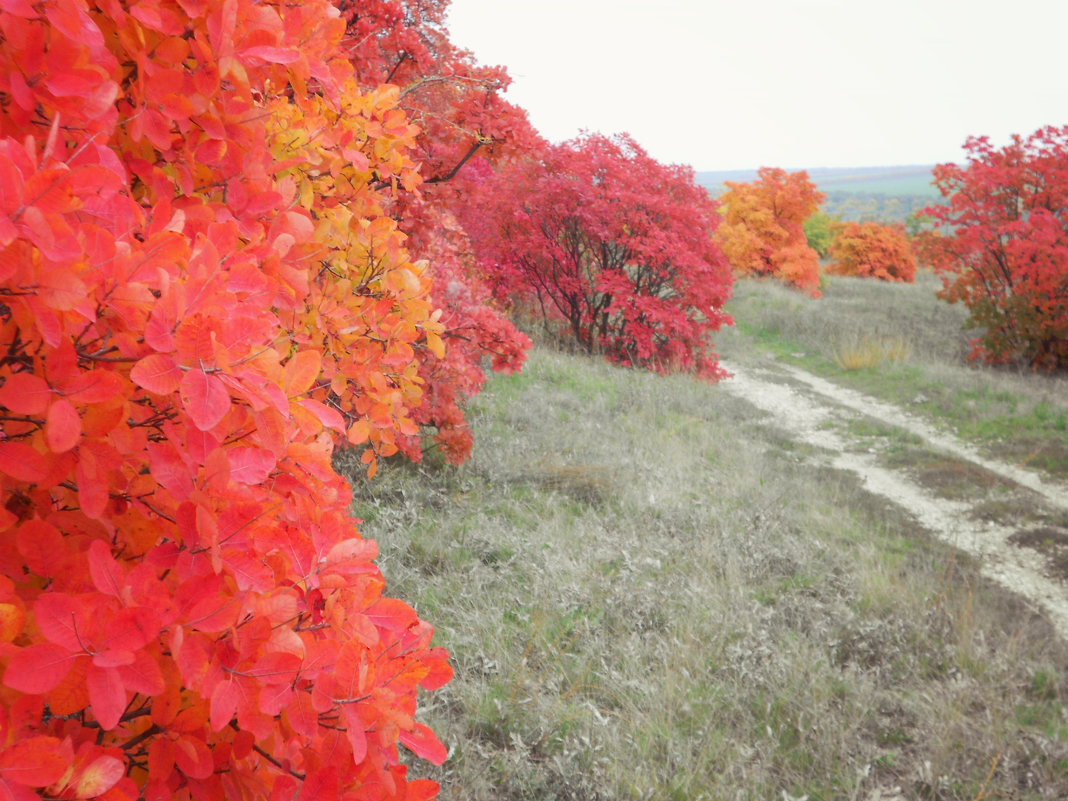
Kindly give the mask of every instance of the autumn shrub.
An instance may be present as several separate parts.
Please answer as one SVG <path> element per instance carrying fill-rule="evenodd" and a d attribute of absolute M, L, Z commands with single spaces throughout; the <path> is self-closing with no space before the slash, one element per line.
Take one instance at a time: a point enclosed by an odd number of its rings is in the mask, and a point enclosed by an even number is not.
<path fill-rule="evenodd" d="M 1008 145 L 996 149 L 987 137 L 971 138 L 964 144 L 968 157 L 964 165 L 944 164 L 934 168 L 935 183 L 947 202 L 924 210 L 935 229 L 921 237 L 922 255 L 944 278 L 940 297 L 951 303 L 961 302 L 970 310 L 969 324 L 984 331 L 973 343 L 972 358 L 994 364 L 1017 363 L 1046 371 L 1068 366 L 1068 126 L 1042 128 L 1025 139 L 1016 134 Z"/>
<path fill-rule="evenodd" d="M 833 274 L 875 278 L 886 281 L 914 282 L 917 265 L 916 259 L 903 227 L 872 222 L 851 222 L 841 225 L 828 254 L 835 260 L 827 268 L 827 272 Z"/>
<path fill-rule="evenodd" d="M 487 370 L 510 372 L 520 369 L 530 343 L 493 299 L 490 288 L 477 271 L 470 239 L 459 223 L 457 211 L 468 203 L 467 183 L 473 155 L 488 163 L 532 149 L 539 140 L 523 110 L 502 98 L 510 79 L 503 68 L 478 65 L 469 53 L 451 42 L 445 25 L 448 3 L 407 0 L 341 0 L 337 4 L 346 25 L 345 51 L 361 87 L 375 87 L 386 83 L 402 87 L 396 104 L 416 127 L 413 140 L 422 178 L 418 192 L 395 193 L 388 198 L 389 215 L 402 221 L 412 259 L 426 262 L 426 273 L 432 280 L 428 301 L 439 311 L 439 339 L 429 338 L 427 348 L 417 348 L 418 376 L 424 387 L 421 403 L 412 412 L 419 431 L 398 434 L 397 445 L 407 457 L 418 461 L 426 435 L 451 463 L 460 463 L 469 456 L 473 440 L 462 409 L 481 390 Z"/>
<path fill-rule="evenodd" d="M 497 170 L 488 170 L 461 217 L 479 255 L 481 268 L 501 293 L 537 310 L 545 320 L 563 320 L 575 341 L 587 351 L 603 353 L 613 363 L 665 372 L 691 370 L 708 379 L 722 376 L 709 336 L 731 320 L 721 309 L 731 290 L 731 273 L 722 254 L 711 238 L 719 219 L 714 206 L 687 167 L 660 165 L 627 136 L 591 135 L 543 149 L 539 156 L 517 159 Z"/>
<path fill-rule="evenodd" d="M 743 275 L 764 276 L 776 278 L 815 297 L 819 297 L 819 255 L 809 244 L 803 227 L 804 221 L 816 212 L 824 196 L 809 179 L 805 171 L 789 173 L 781 169 L 764 167 L 759 170 L 759 179 L 750 183 L 725 182 L 729 189 L 718 198 L 723 209 L 724 220 L 716 232 L 716 239 L 734 270 Z"/>
<path fill-rule="evenodd" d="M 433 308 L 427 266 L 413 258 L 393 213 L 421 183 L 414 159 L 418 138 L 395 86 L 361 88 L 354 75 L 350 25 L 329 2 L 117 3 L 7 2 L 0 14 L 0 490 L 0 787 L 10 799 L 413 799 L 434 795 L 434 783 L 408 779 L 397 744 L 440 764 L 446 749 L 415 716 L 417 688 L 436 689 L 451 677 L 446 652 L 431 645 L 432 629 L 406 603 L 386 597 L 373 542 L 362 539 L 349 513 L 350 487 L 333 470 L 330 457 L 338 440 L 358 447 L 369 470 L 418 432 L 422 353 L 441 358 L 443 325 Z"/>

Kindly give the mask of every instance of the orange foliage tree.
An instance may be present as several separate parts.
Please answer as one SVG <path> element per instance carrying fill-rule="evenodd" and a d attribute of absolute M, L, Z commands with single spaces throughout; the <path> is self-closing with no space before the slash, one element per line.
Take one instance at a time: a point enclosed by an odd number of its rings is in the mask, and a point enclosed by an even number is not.
<path fill-rule="evenodd" d="M 0 5 L 0 699 L 0 791 L 10 799 L 266 799 L 306 801 L 427 798 L 437 790 L 431 781 L 407 779 L 397 744 L 438 763 L 446 751 L 427 727 L 414 719 L 417 688 L 435 689 L 451 676 L 445 652 L 431 645 L 432 630 L 408 605 L 385 596 L 374 543 L 361 538 L 348 512 L 349 488 L 330 466 L 337 438 L 361 447 L 369 468 L 415 434 L 422 393 L 420 353 L 444 353 L 425 264 L 413 260 L 391 210 L 421 183 L 412 155 L 419 133 L 399 106 L 401 91 L 389 85 L 361 91 L 346 48 L 347 22 L 329 2 L 147 0 L 130 6 L 111 0 L 9 0 Z"/>
<path fill-rule="evenodd" d="M 748 183 L 726 182 L 728 190 L 720 196 L 724 220 L 717 230 L 716 239 L 735 270 L 742 274 L 774 277 L 800 289 L 815 297 L 819 296 L 819 256 L 808 244 L 803 228 L 804 221 L 817 210 L 825 197 L 809 179 L 805 171 L 790 173 L 778 168 L 762 167 L 758 173 L 758 180 Z"/>
<path fill-rule="evenodd" d="M 889 225 L 872 222 L 848 222 L 839 227 L 829 252 L 834 261 L 827 269 L 828 273 L 843 275 L 875 278 L 886 281 L 913 282 L 917 265 L 916 258 L 902 225 Z"/>

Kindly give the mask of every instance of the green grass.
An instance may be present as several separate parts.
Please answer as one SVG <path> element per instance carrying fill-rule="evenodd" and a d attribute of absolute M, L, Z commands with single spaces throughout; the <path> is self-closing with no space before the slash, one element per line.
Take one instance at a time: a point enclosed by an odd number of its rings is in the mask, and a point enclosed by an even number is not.
<path fill-rule="evenodd" d="M 878 788 L 900 787 L 907 798 L 975 799 L 997 754 L 1002 756 L 987 788 L 994 796 L 1033 799 L 1068 795 L 1066 720 L 1068 650 L 1042 621 L 979 576 L 977 565 L 922 535 L 909 518 L 862 491 L 853 476 L 807 465 L 804 452 L 729 393 L 684 377 L 663 378 L 537 348 L 522 375 L 493 377 L 468 411 L 476 442 L 472 460 L 460 468 L 389 461 L 371 483 L 341 457 L 354 482 L 354 507 L 366 535 L 379 541 L 389 594 L 408 600 L 436 627 L 435 642 L 451 650 L 456 676 L 447 687 L 423 697 L 421 717 L 437 731 L 452 755 L 439 770 L 420 763 L 412 770 L 442 782 L 442 799 L 692 799 L 869 798 Z M 737 358 L 759 359 L 765 348 L 804 351 L 806 366 L 822 357 L 799 337 L 783 346 L 784 317 L 777 336 L 760 344 L 730 343 Z M 774 294 L 765 302 L 790 309 L 796 299 Z M 877 427 L 858 433 L 879 439 L 890 435 Z"/>

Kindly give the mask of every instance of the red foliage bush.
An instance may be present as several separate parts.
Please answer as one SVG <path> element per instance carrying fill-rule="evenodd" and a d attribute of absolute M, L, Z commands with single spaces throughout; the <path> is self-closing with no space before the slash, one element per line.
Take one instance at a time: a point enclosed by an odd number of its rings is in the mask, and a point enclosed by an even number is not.
<path fill-rule="evenodd" d="M 435 689 L 451 676 L 444 651 L 431 646 L 432 629 L 406 604 L 386 597 L 373 542 L 362 540 L 348 512 L 349 488 L 330 466 L 337 438 L 362 446 L 365 463 L 395 452 L 419 429 L 421 352 L 441 353 L 442 322 L 434 316 L 425 266 L 411 259 L 401 230 L 390 214 L 421 181 L 412 156 L 418 140 L 394 86 L 360 91 L 345 49 L 346 23 L 328 2 L 96 2 L 15 0 L 0 13 L 0 480 L 0 790 L 12 799 L 376 799 L 427 798 L 437 789 L 430 781 L 407 781 L 397 745 L 439 763 L 446 752 L 428 728 L 414 719 L 417 688 Z"/>
<path fill-rule="evenodd" d="M 966 165 L 944 164 L 934 168 L 935 182 L 947 203 L 922 210 L 933 222 L 935 230 L 921 237 L 922 257 L 944 276 L 940 296 L 950 302 L 963 302 L 970 311 L 969 326 L 986 329 L 974 343 L 972 357 L 991 363 L 1016 362 L 1047 370 L 1068 366 L 1068 126 L 1042 128 L 1025 139 L 1015 135 L 1009 145 L 996 149 L 987 138 L 971 138 L 964 145 L 969 157 Z"/>
<path fill-rule="evenodd" d="M 565 321 L 576 341 L 587 350 L 601 352 L 613 362 L 661 371 L 692 370 L 709 379 L 722 376 L 708 336 L 731 320 L 721 309 L 730 293 L 732 274 L 711 236 L 719 220 L 715 208 L 688 168 L 660 165 L 629 138 L 593 135 L 545 149 L 540 158 L 516 159 L 492 175 L 488 171 L 462 218 L 475 243 L 483 271 L 497 282 L 498 290 L 514 294 L 549 318 Z"/>

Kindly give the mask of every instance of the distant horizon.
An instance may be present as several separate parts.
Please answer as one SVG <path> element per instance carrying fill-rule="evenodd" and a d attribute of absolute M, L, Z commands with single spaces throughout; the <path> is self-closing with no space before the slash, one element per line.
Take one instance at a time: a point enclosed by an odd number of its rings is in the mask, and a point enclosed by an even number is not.
<path fill-rule="evenodd" d="M 760 169 L 766 167 L 779 168 L 791 172 L 802 170 L 811 172 L 815 170 L 830 171 L 855 171 L 869 169 L 879 170 L 906 169 L 930 169 L 944 162 L 928 162 L 930 163 L 871 164 L 839 166 L 822 165 L 818 166 L 785 166 L 773 164 L 762 164 L 756 167 L 740 168 L 705 169 L 692 168 L 698 173 L 709 173 L 756 172 Z"/>

